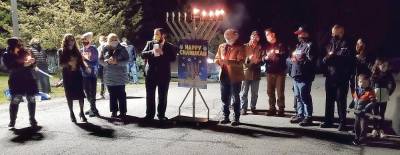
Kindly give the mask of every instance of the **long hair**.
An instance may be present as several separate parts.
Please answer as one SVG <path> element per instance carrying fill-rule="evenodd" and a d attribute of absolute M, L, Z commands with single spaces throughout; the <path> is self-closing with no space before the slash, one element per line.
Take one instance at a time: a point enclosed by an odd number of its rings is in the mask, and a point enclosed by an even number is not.
<path fill-rule="evenodd" d="M 24 45 L 22 39 L 21 39 L 17 37 L 12 37 L 7 40 L 7 46 L 8 44 L 7 50 L 8 52 L 13 53 L 16 48 L 19 48 L 19 52 L 16 54 L 20 57 L 24 57 L 29 54 L 31 53 L 25 48 L 24 49 Z"/>
<path fill-rule="evenodd" d="M 78 58 L 79 63 L 82 63 L 83 65 L 83 59 L 81 54 L 80 53 L 79 48 L 76 41 L 75 37 L 71 34 L 65 34 L 63 39 L 61 47 L 62 45 L 62 50 L 60 54 L 60 63 L 66 63 L 68 62 L 70 57 L 73 56 Z M 74 41 L 74 45 L 72 49 L 68 49 L 68 42 L 70 41 Z"/>

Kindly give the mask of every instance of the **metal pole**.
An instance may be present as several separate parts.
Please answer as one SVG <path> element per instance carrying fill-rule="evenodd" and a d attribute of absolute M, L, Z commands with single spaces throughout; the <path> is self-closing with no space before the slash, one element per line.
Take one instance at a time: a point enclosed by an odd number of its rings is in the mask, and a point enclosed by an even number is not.
<path fill-rule="evenodd" d="M 193 87 L 192 89 L 193 93 L 193 119 L 195 119 L 195 104 L 196 100 L 195 102 L 196 96 L 196 90 L 194 89 L 197 89 Z"/>
<path fill-rule="evenodd" d="M 15 0 L 11 0 L 11 11 L 12 17 L 13 31 L 13 35 L 14 37 L 18 37 L 20 36 L 19 31 L 18 19 L 17 8 L 17 1 Z"/>

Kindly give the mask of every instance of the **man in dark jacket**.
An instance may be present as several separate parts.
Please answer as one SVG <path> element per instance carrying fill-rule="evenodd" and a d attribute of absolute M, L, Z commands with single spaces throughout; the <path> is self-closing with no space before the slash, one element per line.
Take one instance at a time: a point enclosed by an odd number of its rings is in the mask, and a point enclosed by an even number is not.
<path fill-rule="evenodd" d="M 280 41 L 277 40 L 276 34 L 271 28 L 265 29 L 265 34 L 268 44 L 265 49 L 266 56 L 262 59 L 266 63 L 267 81 L 267 92 L 269 100 L 269 105 L 270 107 L 267 116 L 272 116 L 277 115 L 281 117 L 284 116 L 285 102 L 284 89 L 285 91 L 286 68 L 287 50 Z M 275 106 L 277 105 L 279 109 L 278 114 Z"/>
<path fill-rule="evenodd" d="M 321 125 L 322 128 L 328 128 L 333 126 L 334 114 L 334 109 L 335 101 L 337 104 L 339 119 L 339 125 L 338 130 L 343 131 L 345 127 L 346 115 L 347 101 L 346 103 L 349 85 L 349 81 L 354 67 L 355 54 L 351 49 L 349 42 L 344 38 L 344 27 L 338 25 L 334 25 L 332 29 L 332 37 L 330 41 L 326 47 L 326 51 L 325 56 L 322 61 L 325 69 L 324 74 L 326 78 L 325 88 L 326 90 L 326 98 L 325 121 Z"/>
<path fill-rule="evenodd" d="M 157 106 L 159 120 L 164 121 L 168 119 L 165 117 L 165 113 L 167 104 L 167 99 L 170 79 L 171 77 L 171 70 L 170 63 L 176 60 L 176 56 L 178 51 L 178 48 L 172 44 L 166 41 L 166 31 L 162 28 L 156 28 L 154 31 L 153 41 L 148 41 L 142 53 L 141 57 L 147 60 L 147 66 L 145 83 L 146 89 L 146 106 L 147 106 L 145 119 L 153 119 L 155 115 L 155 91 L 158 86 L 158 108 Z"/>
<path fill-rule="evenodd" d="M 310 41 L 309 32 L 305 27 L 300 27 L 295 33 L 298 37 L 299 42 L 296 46 L 296 50 L 292 54 L 290 59 L 289 70 L 289 75 L 293 78 L 294 92 L 297 103 L 296 102 L 297 115 L 290 120 L 291 123 L 300 123 L 301 126 L 309 125 L 312 123 L 312 119 L 313 107 L 311 94 L 311 86 L 313 81 L 315 77 L 315 70 L 316 50 L 315 45 Z"/>

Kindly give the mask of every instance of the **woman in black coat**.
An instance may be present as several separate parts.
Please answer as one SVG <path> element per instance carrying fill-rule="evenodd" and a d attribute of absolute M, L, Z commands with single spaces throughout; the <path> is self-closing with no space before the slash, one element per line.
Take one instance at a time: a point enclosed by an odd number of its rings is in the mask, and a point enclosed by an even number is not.
<path fill-rule="evenodd" d="M 75 40 L 74 36 L 71 34 L 65 34 L 63 39 L 62 48 L 58 51 L 59 57 L 59 62 L 62 69 L 63 84 L 68 105 L 70 112 L 71 121 L 76 123 L 76 119 L 73 110 L 73 100 L 78 100 L 80 108 L 80 117 L 83 122 L 88 122 L 83 112 L 85 95 L 83 91 L 83 82 L 82 71 L 87 71 L 88 69 L 84 62 L 81 54 Z"/>
<path fill-rule="evenodd" d="M 5 65 L 10 72 L 8 81 L 9 87 L 11 93 L 10 112 L 10 120 L 9 127 L 14 127 L 16 121 L 19 104 L 23 100 L 23 96 L 26 96 L 28 103 L 28 107 L 30 120 L 30 124 L 34 127 L 37 126 L 37 122 L 35 119 L 35 109 L 36 107 L 35 96 L 38 92 L 38 87 L 35 79 L 33 73 L 35 66 L 35 60 L 32 56 L 31 52 L 27 51 L 23 46 L 22 41 L 18 38 L 11 38 L 7 40 L 8 47 L 4 55 L 3 60 Z"/>

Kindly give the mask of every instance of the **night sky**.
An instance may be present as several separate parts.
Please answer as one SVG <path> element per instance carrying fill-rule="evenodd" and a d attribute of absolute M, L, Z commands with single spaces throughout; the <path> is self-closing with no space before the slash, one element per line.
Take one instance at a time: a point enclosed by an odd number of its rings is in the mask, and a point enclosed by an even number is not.
<path fill-rule="evenodd" d="M 228 16 L 227 23 L 224 24 L 224 28 L 233 27 L 239 29 L 241 35 L 239 39 L 243 42 L 247 42 L 251 31 L 256 30 L 261 32 L 268 27 L 273 27 L 278 33 L 279 39 L 284 43 L 290 46 L 294 46 L 296 42 L 296 37 L 292 33 L 301 25 L 307 25 L 311 31 L 313 39 L 321 46 L 330 36 L 331 27 L 335 24 L 339 24 L 344 26 L 347 37 L 354 40 L 361 37 L 366 41 L 368 50 L 378 55 L 393 55 L 400 56 L 400 53 L 397 46 L 400 34 L 400 3 L 396 0 L 296 0 L 193 0 L 154 0 L 144 5 L 152 5 L 151 9 L 145 9 L 144 20 L 147 20 L 145 27 L 153 28 L 159 26 L 167 27 L 165 23 L 165 11 L 190 11 L 193 5 L 203 9 L 208 7 L 215 8 L 223 6 Z M 146 38 L 150 38 L 152 33 L 150 29 L 143 32 L 142 36 Z M 263 42 L 266 42 L 263 36 Z"/>

